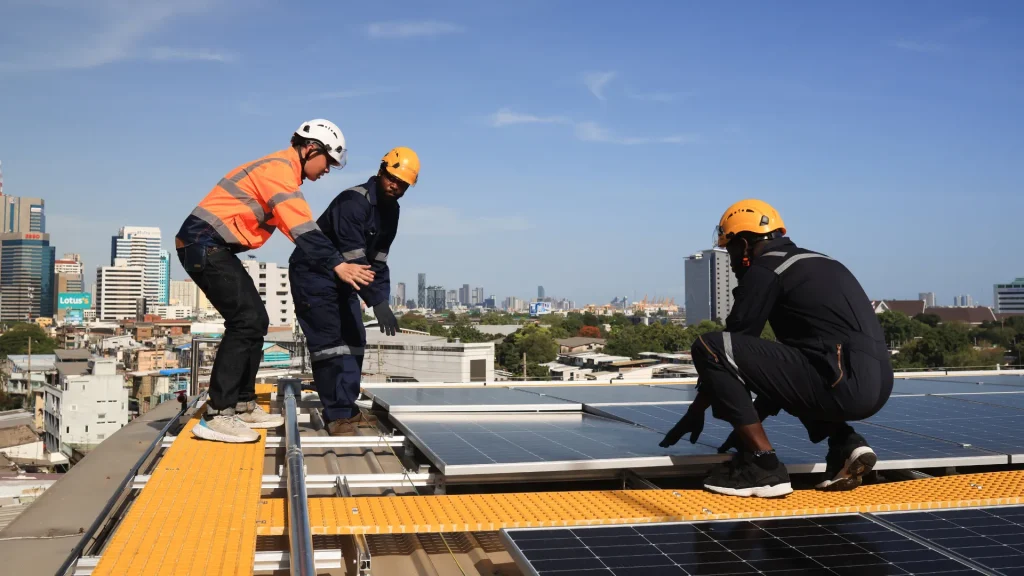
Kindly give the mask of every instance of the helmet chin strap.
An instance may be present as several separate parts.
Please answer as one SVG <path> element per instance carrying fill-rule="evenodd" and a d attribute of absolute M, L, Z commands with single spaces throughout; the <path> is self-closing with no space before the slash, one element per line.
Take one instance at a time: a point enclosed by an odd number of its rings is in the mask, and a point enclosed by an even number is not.
<path fill-rule="evenodd" d="M 314 149 L 306 153 L 306 155 L 299 154 L 301 179 L 304 180 L 306 179 L 305 171 L 304 171 L 307 161 L 319 155 L 326 155 L 322 148 L 318 149 L 319 148 L 314 147 Z"/>

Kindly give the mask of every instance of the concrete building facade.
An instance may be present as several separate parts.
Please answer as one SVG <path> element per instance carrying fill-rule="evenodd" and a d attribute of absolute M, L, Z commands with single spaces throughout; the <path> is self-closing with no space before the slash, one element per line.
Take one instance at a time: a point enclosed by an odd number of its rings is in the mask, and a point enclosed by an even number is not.
<path fill-rule="evenodd" d="M 724 322 L 732 308 L 733 300 L 732 290 L 737 286 L 738 282 L 731 269 L 727 251 L 718 249 L 700 251 L 688 257 L 685 263 L 685 305 L 687 326 L 695 325 L 704 320 L 717 320 Z"/>
<path fill-rule="evenodd" d="M 117 235 L 112 237 L 111 252 L 111 265 L 115 265 L 115 260 L 124 259 L 128 266 L 139 267 L 144 271 L 143 283 L 144 287 L 143 294 L 149 304 L 167 304 L 166 292 L 161 283 L 165 277 L 162 253 L 166 253 L 161 247 L 161 230 L 157 227 L 148 227 L 126 226 L 120 229 Z"/>
<path fill-rule="evenodd" d="M 270 321 L 270 326 L 295 326 L 294 304 L 292 300 L 288 271 L 287 267 L 280 267 L 274 263 L 261 262 L 254 260 L 246 259 L 241 262 L 255 284 L 266 307 Z"/>
<path fill-rule="evenodd" d="M 448 343 L 446 338 L 411 334 L 399 334 L 390 338 L 374 329 L 367 331 L 367 342 L 363 363 L 364 380 L 372 382 L 395 381 L 440 382 L 478 382 L 494 380 L 494 343 Z"/>
<path fill-rule="evenodd" d="M 99 443 L 128 423 L 128 402 L 129 390 L 126 386 L 124 377 L 117 373 L 115 359 L 94 359 L 86 363 L 75 363 L 76 371 L 62 373 L 58 384 L 46 386 L 44 410 L 45 443 L 48 451 L 62 453 L 70 457 L 72 447 L 85 451 Z M 82 369 L 78 370 L 80 364 L 86 364 Z"/>
<path fill-rule="evenodd" d="M 427 308 L 426 277 L 426 273 L 418 273 L 418 277 L 417 308 Z"/>
<path fill-rule="evenodd" d="M 168 304 L 178 306 L 185 306 L 194 309 L 198 308 L 198 296 L 199 290 L 195 283 L 190 279 L 184 280 L 172 280 L 169 284 L 169 297 Z"/>
<path fill-rule="evenodd" d="M 994 309 L 996 313 L 1003 314 L 1013 314 L 1015 313 L 1024 314 L 1024 277 L 1019 277 L 1010 283 L 994 285 Z"/>
<path fill-rule="evenodd" d="M 128 259 L 115 259 L 114 266 L 102 266 L 97 268 L 96 279 L 96 292 L 94 300 L 94 307 L 97 313 L 97 318 L 104 320 L 117 320 L 135 317 L 137 313 L 138 302 L 145 296 L 144 287 L 145 270 L 139 266 L 128 266 Z"/>
<path fill-rule="evenodd" d="M 29 232 L 46 233 L 45 220 L 45 203 L 43 199 L 39 198 L 22 197 L 7 195 L 0 195 L 3 213 L 0 223 L 0 233 L 12 233 L 16 234 Z"/>

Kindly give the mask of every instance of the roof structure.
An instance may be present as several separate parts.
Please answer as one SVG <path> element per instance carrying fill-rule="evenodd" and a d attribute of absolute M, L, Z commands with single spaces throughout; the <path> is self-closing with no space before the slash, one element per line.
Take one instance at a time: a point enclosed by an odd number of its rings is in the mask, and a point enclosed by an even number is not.
<path fill-rule="evenodd" d="M 300 392 L 296 380 L 257 386 L 258 399 L 268 410 L 285 414 L 285 427 L 262 432 L 257 443 L 236 445 L 200 441 L 189 432 L 204 408 L 197 404 L 179 418 L 168 418 L 169 403 L 157 420 L 127 426 L 93 451 L 0 536 L 0 556 L 13 545 L 37 552 L 56 546 L 73 547 L 76 538 L 34 539 L 34 534 L 62 534 L 52 523 L 88 526 L 73 507 L 87 507 L 99 523 L 86 533 L 84 548 L 72 551 L 69 574 L 120 574 L 179 573 L 259 574 L 290 569 L 299 574 L 379 574 L 489 575 L 599 573 L 770 573 L 774 570 L 871 574 L 880 565 L 888 572 L 1009 574 L 1022 560 L 1018 545 L 1024 523 L 1024 459 L 1024 372 L 934 373 L 927 378 L 899 379 L 885 408 L 856 427 L 874 447 L 880 460 L 863 487 L 845 493 L 812 490 L 824 467 L 825 446 L 811 444 L 797 419 L 783 415 L 765 421 L 767 433 L 794 479 L 795 493 L 780 499 L 746 499 L 710 494 L 700 488 L 707 467 L 728 458 L 715 450 L 730 430 L 709 415 L 701 441 L 662 449 L 656 444 L 694 399 L 694 380 L 656 380 L 615 385 L 563 383 L 364 384 L 363 408 L 379 417 L 378 427 L 350 437 L 327 437 L 313 392 Z M 74 489 L 103 477 L 102 488 L 60 515 L 52 512 L 57 502 L 75 502 Z M 140 433 L 159 438 L 147 454 Z M 928 528 L 969 531 L 944 538 Z M 716 548 L 696 555 L 693 547 L 698 540 Z M 9 569 L 22 570 L 16 555 Z M 111 486 L 124 477 L 124 490 Z"/>
<path fill-rule="evenodd" d="M 974 307 L 928 307 L 924 313 L 937 315 L 943 323 L 958 322 L 968 324 L 980 324 L 984 322 L 996 322 L 996 317 L 992 309 L 988 307 L 978 306 Z"/>
<path fill-rule="evenodd" d="M 883 302 L 888 310 L 895 312 L 899 312 L 911 317 L 924 313 L 926 308 L 924 300 L 884 300 Z"/>
<path fill-rule="evenodd" d="M 592 344 L 606 344 L 606 339 L 599 338 L 577 337 L 572 337 L 568 338 L 560 339 L 555 340 L 558 345 L 568 347 L 575 347 L 584 346 Z"/>

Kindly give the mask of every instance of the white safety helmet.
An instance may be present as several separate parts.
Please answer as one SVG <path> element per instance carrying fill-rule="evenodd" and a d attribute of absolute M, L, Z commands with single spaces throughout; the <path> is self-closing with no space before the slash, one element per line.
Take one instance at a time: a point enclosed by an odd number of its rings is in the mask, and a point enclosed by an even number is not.
<path fill-rule="evenodd" d="M 329 155 L 336 163 L 336 168 L 343 168 L 347 162 L 347 151 L 345 137 L 339 128 L 329 120 L 323 119 L 314 119 L 304 123 L 296 130 L 294 134 L 306 139 L 318 141 L 327 149 Z"/>

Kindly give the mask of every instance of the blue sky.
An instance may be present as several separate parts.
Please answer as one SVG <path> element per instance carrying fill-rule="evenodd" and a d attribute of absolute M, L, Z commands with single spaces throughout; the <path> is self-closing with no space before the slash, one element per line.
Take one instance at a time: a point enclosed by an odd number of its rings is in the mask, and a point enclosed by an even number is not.
<path fill-rule="evenodd" d="M 329 117 L 343 129 L 350 147 L 349 166 L 304 189 L 317 215 L 339 190 L 368 178 L 388 148 L 412 146 L 424 161 L 420 184 L 406 195 L 398 239 L 391 253 L 392 278 L 415 290 L 416 272 L 426 272 L 430 284 L 484 286 L 488 295 L 531 297 L 542 283 L 549 295 L 603 303 L 618 295 L 683 296 L 683 259 L 710 245 L 712 229 L 725 207 L 743 197 L 761 197 L 780 209 L 795 243 L 828 253 L 849 265 L 873 298 L 903 298 L 934 290 L 943 305 L 962 292 L 990 305 L 993 284 L 1024 275 L 1020 221 L 1024 210 L 1024 88 L 1024 6 L 1011 2 L 856 3 L 750 2 L 728 4 L 687 2 L 580 3 L 551 1 L 391 3 L 287 2 L 107 0 L 7 0 L 0 8 L 0 91 L 0 152 L 6 193 L 45 198 L 52 241 L 59 251 L 82 252 L 90 272 L 109 259 L 110 236 L 122 225 L 160 226 L 168 249 L 182 220 L 220 177 L 235 166 L 285 146 L 292 130 L 309 117 Z M 292 246 L 279 233 L 256 255 L 284 264 Z M 185 277 L 175 260 L 172 277 Z"/>

